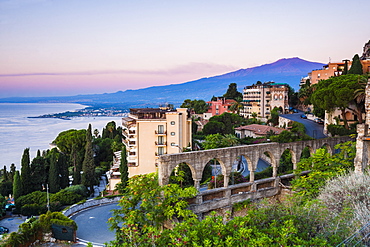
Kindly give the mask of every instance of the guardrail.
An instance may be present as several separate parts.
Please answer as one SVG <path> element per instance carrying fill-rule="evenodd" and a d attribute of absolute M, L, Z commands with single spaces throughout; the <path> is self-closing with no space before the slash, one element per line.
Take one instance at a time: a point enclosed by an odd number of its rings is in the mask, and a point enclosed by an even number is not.
<path fill-rule="evenodd" d="M 67 209 L 61 212 L 66 216 L 69 217 L 83 210 L 90 208 L 107 204 L 119 202 L 118 201 L 122 198 L 119 196 L 115 197 L 109 198 L 93 199 L 90 199 L 83 203 L 75 204 L 71 206 Z"/>

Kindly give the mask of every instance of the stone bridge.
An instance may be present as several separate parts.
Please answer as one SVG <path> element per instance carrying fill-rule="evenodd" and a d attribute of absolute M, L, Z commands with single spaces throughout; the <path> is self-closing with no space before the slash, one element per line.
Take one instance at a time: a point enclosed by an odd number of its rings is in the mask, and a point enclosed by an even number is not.
<path fill-rule="evenodd" d="M 240 156 L 244 156 L 248 164 L 248 169 L 250 172 L 250 182 L 254 182 L 254 176 L 259 158 L 269 157 L 269 162 L 273 168 L 273 177 L 276 177 L 280 158 L 284 151 L 287 150 L 291 151 L 292 157 L 293 169 L 296 169 L 296 165 L 299 161 L 304 148 L 308 147 L 311 154 L 315 152 L 316 149 L 326 146 L 329 152 L 333 154 L 335 145 L 341 143 L 351 140 L 349 137 L 335 137 L 333 138 L 328 138 L 305 141 L 292 142 L 288 143 L 265 143 L 261 144 L 237 146 L 233 147 L 207 150 L 164 155 L 159 157 L 159 183 L 162 185 L 168 184 L 171 173 L 178 164 L 185 163 L 190 167 L 195 187 L 199 189 L 204 168 L 210 160 L 215 159 L 220 163 L 224 177 L 224 184 L 227 185 L 229 181 L 229 175 L 232 170 L 232 165 L 238 160 Z"/>
<path fill-rule="evenodd" d="M 247 145 L 224 148 L 165 155 L 159 156 L 159 183 L 162 185 L 168 184 L 170 176 L 172 172 L 178 164 L 185 163 L 190 167 L 195 187 L 199 190 L 204 168 L 210 160 L 216 159 L 219 163 L 224 177 L 224 183 L 225 187 L 209 190 L 199 192 L 197 196 L 190 203 L 194 212 L 200 214 L 219 208 L 229 207 L 233 204 L 248 199 L 256 199 L 264 197 L 270 197 L 279 193 L 279 184 L 283 183 L 284 179 L 291 179 L 295 176 L 293 174 L 276 177 L 280 158 L 285 150 L 290 150 L 292 157 L 293 169 L 296 169 L 303 150 L 308 147 L 312 155 L 315 150 L 325 146 L 330 153 L 334 153 L 336 144 L 343 143 L 352 140 L 350 137 L 335 137 L 333 138 L 328 138 L 287 143 L 267 143 L 251 145 Z M 244 156 L 247 161 L 250 174 L 250 181 L 247 183 L 232 185 L 228 185 L 233 166 L 236 161 L 240 159 L 240 156 Z M 258 160 L 261 158 L 265 159 L 267 158 L 273 169 L 271 178 L 255 181 L 254 176 L 257 166 Z"/>

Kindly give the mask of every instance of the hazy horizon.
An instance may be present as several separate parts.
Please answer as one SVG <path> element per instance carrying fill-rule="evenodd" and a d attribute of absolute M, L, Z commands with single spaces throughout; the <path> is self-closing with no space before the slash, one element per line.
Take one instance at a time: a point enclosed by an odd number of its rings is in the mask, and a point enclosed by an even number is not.
<path fill-rule="evenodd" d="M 27 0 L 2 0 L 0 4 L 0 89 L 0 98 L 11 97 L 68 96 L 82 94 L 109 93 L 161 85 L 176 84 L 270 63 L 283 58 L 299 57 L 307 61 L 325 63 L 350 59 L 356 54 L 361 55 L 363 46 L 370 38 L 366 30 L 368 2 L 364 0 L 344 1 L 295 1 L 291 0 L 275 1 L 270 0 L 254 1 L 162 1 L 158 2 L 146 1 L 114 1 L 104 2 L 96 0 L 85 1 Z"/>

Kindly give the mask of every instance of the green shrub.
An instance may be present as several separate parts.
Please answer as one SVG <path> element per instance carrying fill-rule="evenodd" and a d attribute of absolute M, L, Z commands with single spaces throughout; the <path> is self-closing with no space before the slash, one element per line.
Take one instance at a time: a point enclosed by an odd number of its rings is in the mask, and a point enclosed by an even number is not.
<path fill-rule="evenodd" d="M 47 207 L 46 209 L 45 205 L 33 204 L 25 204 L 27 205 L 23 205 L 21 209 L 21 214 L 25 216 L 40 215 L 41 213 L 45 213 L 47 211 Z"/>
<path fill-rule="evenodd" d="M 76 203 L 80 201 L 85 198 L 83 196 L 77 193 L 63 189 L 64 190 L 62 190 L 55 194 L 51 195 L 50 200 L 53 202 L 58 202 L 62 205 L 71 205 Z"/>
<path fill-rule="evenodd" d="M 79 194 L 84 197 L 87 197 L 89 193 L 87 188 L 83 185 L 72 185 L 72 186 L 65 188 L 64 191 L 69 191 Z"/>
<path fill-rule="evenodd" d="M 327 128 L 328 132 L 333 136 L 344 136 L 357 133 L 355 129 L 346 129 L 344 126 L 340 125 L 336 125 L 330 124 L 332 125 L 328 125 Z"/>

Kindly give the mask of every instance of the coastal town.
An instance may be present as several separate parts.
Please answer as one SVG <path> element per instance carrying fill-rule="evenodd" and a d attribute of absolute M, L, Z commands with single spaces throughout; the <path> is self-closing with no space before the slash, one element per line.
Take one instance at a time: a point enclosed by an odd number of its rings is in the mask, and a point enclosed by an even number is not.
<path fill-rule="evenodd" d="M 0 247 L 245 247 L 271 247 L 310 246 L 341 247 L 370 246 L 370 42 L 366 27 L 370 3 L 366 0 L 341 1 L 107 1 L 0 0 L 0 138 Z"/>

